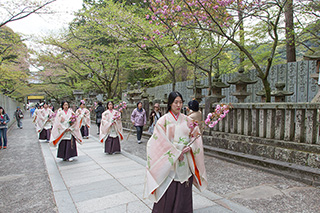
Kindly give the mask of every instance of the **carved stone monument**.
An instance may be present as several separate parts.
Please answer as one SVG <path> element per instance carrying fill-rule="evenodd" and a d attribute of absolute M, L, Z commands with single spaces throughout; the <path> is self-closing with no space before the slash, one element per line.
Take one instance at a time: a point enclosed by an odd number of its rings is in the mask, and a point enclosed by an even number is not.
<path fill-rule="evenodd" d="M 319 81 L 320 64 L 320 51 L 318 51 L 314 53 L 309 55 L 304 55 L 304 59 L 307 60 L 316 60 L 316 73 L 310 75 L 311 78 L 315 79 L 318 86 L 320 86 Z M 318 92 L 312 100 L 311 103 L 320 103 L 320 89 L 319 87 Z"/>

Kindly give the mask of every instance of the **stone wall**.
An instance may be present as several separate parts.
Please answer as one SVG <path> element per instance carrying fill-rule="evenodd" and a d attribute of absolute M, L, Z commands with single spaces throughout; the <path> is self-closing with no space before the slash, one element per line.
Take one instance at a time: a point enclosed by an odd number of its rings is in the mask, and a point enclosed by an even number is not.
<path fill-rule="evenodd" d="M 299 62 L 291 62 L 291 63 L 273 66 L 268 77 L 272 90 L 276 90 L 275 85 L 276 81 L 283 81 L 286 85 L 285 90 L 294 92 L 293 96 L 286 97 L 286 101 L 291 103 L 304 102 L 310 102 L 314 97 L 318 91 L 318 87 L 315 80 L 310 77 L 310 75 L 316 72 L 316 61 L 301 61 Z M 254 103 L 261 102 L 261 98 L 255 94 L 262 90 L 263 86 L 260 79 L 256 77 L 256 70 L 251 70 L 248 74 L 252 80 L 258 80 L 257 84 L 248 85 L 248 91 L 252 94 L 245 99 L 245 103 Z M 165 94 L 169 94 L 172 90 L 172 84 L 167 84 L 147 89 L 147 93 L 157 99 L 163 100 Z M 192 99 L 193 93 L 192 89 L 187 89 L 187 86 L 193 85 L 193 80 L 188 80 L 190 81 L 177 82 L 175 90 L 180 92 L 185 100 L 188 101 Z M 237 99 L 229 94 L 235 92 L 235 85 L 231 85 L 230 87 L 222 90 L 222 95 L 227 96 L 220 102 L 227 103 L 236 103 Z M 222 82 L 226 83 L 235 77 L 235 73 L 230 74 L 224 74 L 221 76 Z M 208 89 L 203 89 L 201 94 L 207 96 L 208 94 Z M 208 85 L 208 79 L 204 79 L 200 82 L 205 85 Z M 274 102 L 274 97 L 272 97 L 272 102 Z M 204 105 L 204 100 L 202 102 Z"/>
<path fill-rule="evenodd" d="M 21 109 L 24 110 L 23 105 L 24 104 L 10 98 L 9 97 L 2 94 L 0 94 L 0 106 L 2 106 L 5 110 L 5 111 L 8 115 L 10 119 L 9 126 L 9 127 L 12 126 L 15 120 L 14 117 L 14 113 L 16 110 L 17 106 L 20 106 Z M 25 116 L 29 116 L 25 111 L 24 114 Z"/>

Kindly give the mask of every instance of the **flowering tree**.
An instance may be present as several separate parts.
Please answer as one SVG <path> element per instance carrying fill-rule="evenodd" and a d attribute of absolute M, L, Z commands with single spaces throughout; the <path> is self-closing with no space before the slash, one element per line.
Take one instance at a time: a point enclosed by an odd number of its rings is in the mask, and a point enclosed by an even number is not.
<path fill-rule="evenodd" d="M 181 55 L 180 55 L 175 42 L 171 35 L 164 33 L 164 29 L 162 25 L 152 24 L 152 20 L 146 20 L 145 17 L 141 17 L 137 12 L 142 9 L 133 6 L 129 7 L 119 3 L 115 3 L 112 1 L 105 1 L 105 7 L 93 7 L 88 12 L 90 19 L 97 23 L 99 23 L 98 30 L 112 36 L 134 48 L 135 48 L 134 53 L 139 59 L 139 63 L 141 67 L 150 67 L 154 70 L 164 69 L 170 75 L 170 79 L 172 79 L 173 89 L 174 90 L 177 77 L 176 75 L 177 71 L 181 66 L 183 62 Z M 164 74 L 154 76 L 154 78 L 163 77 Z"/>
<path fill-rule="evenodd" d="M 241 61 L 240 67 L 244 67 L 249 68 L 254 67 L 265 88 L 267 101 L 270 102 L 271 98 L 270 94 L 271 90 L 270 85 L 267 79 L 271 66 L 275 59 L 277 54 L 276 49 L 281 41 L 280 36 L 284 35 L 283 16 L 287 0 L 254 0 L 250 1 L 242 0 L 169 0 L 162 1 L 158 0 L 150 0 L 149 2 L 153 20 L 164 26 L 178 41 L 177 29 L 191 29 L 200 32 L 209 32 L 217 36 L 221 36 L 225 41 L 231 43 L 238 48 L 243 56 L 238 57 L 246 60 Z M 181 41 L 178 45 L 183 49 Z"/>

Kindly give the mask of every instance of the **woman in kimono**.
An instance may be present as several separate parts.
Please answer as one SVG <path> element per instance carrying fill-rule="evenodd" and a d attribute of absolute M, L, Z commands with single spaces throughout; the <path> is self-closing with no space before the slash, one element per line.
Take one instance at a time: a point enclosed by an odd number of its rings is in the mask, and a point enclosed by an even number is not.
<path fill-rule="evenodd" d="M 58 145 L 57 158 L 61 158 L 65 161 L 73 161 L 72 157 L 77 156 L 77 151 L 76 142 L 82 144 L 82 137 L 80 131 L 79 125 L 80 123 L 75 114 L 69 106 L 69 104 L 67 101 L 63 101 L 60 108 L 57 112 L 53 125 L 50 142 L 52 144 L 55 146 Z"/>
<path fill-rule="evenodd" d="M 45 102 L 43 106 L 44 108 L 39 110 L 37 114 L 37 121 L 36 119 L 37 124 L 36 127 L 39 134 L 39 140 L 46 140 L 48 143 L 50 140 L 51 131 L 52 127 L 53 111 L 49 108 L 48 104 Z"/>
<path fill-rule="evenodd" d="M 76 111 L 76 115 L 80 121 L 80 128 L 81 134 L 84 139 L 88 139 L 89 134 L 90 122 L 90 111 L 86 108 L 84 100 L 81 100 L 80 105 L 80 106 Z"/>
<path fill-rule="evenodd" d="M 37 122 L 38 114 L 40 107 L 38 103 L 35 105 L 35 110 L 32 117 L 33 118 L 32 121 L 35 125 L 35 126 L 37 130 Z"/>
<path fill-rule="evenodd" d="M 201 191 L 205 189 L 207 185 L 207 180 L 204 162 L 203 146 L 201 137 L 199 137 L 200 133 L 198 126 L 195 126 L 192 120 L 184 114 L 180 112 L 183 107 L 183 100 L 182 95 L 178 92 L 171 92 L 168 98 L 167 113 L 158 120 L 153 133 L 147 144 L 147 166 L 146 179 L 144 191 L 144 196 L 155 202 L 153 208 L 153 212 L 193 212 L 192 193 L 192 183 Z"/>
<path fill-rule="evenodd" d="M 114 105 L 112 101 L 107 102 L 107 108 L 108 108 L 102 115 L 102 117 L 100 129 L 100 142 L 105 144 L 104 145 L 104 152 L 110 154 L 120 153 L 121 152 L 120 141 L 123 140 L 123 132 L 121 118 L 121 114 L 120 112 L 113 109 Z"/>

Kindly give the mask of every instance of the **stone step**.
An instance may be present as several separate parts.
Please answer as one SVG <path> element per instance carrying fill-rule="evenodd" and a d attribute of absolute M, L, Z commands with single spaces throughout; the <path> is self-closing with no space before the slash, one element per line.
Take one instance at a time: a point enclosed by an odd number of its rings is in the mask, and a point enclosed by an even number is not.
<path fill-rule="evenodd" d="M 234 163 L 258 169 L 279 175 L 305 183 L 309 185 L 320 186 L 320 169 L 313 168 L 291 163 L 275 160 L 243 153 L 237 152 L 215 147 L 204 145 L 204 151 L 206 155 L 211 156 Z"/>

